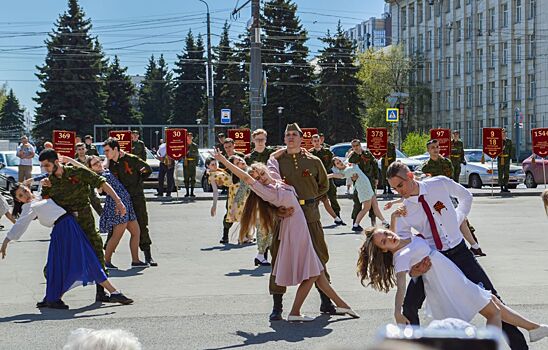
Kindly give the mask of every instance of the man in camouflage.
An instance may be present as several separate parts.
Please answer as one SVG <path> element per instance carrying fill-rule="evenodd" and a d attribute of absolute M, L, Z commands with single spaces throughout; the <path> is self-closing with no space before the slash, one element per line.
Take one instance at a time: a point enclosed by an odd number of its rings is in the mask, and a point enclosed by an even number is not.
<path fill-rule="evenodd" d="M 452 136 L 451 147 L 451 151 L 450 158 L 453 168 L 453 177 L 452 177 L 455 182 L 459 183 L 459 179 L 461 171 L 461 164 L 466 165 L 466 161 L 464 155 L 464 146 L 462 140 L 460 140 L 460 134 L 458 130 L 453 130 Z"/>
<path fill-rule="evenodd" d="M 84 137 L 84 141 L 86 150 L 85 154 L 88 156 L 94 156 L 92 155 L 99 156 L 98 152 L 96 148 L 92 143 L 93 143 L 93 138 L 91 135 L 87 135 Z"/>
<path fill-rule="evenodd" d="M 199 152 L 197 144 L 193 142 L 193 136 L 192 132 L 187 132 L 187 151 L 184 162 L 184 169 L 183 167 L 185 189 L 186 191 L 185 197 L 195 197 L 194 192 L 194 188 L 196 181 L 196 168 L 198 164 L 199 156 Z"/>
<path fill-rule="evenodd" d="M 321 200 L 326 210 L 334 219 L 335 225 L 346 225 L 340 217 L 340 206 L 337 200 L 337 189 L 333 179 L 329 179 L 329 189 L 326 196 L 322 197 Z M 313 134 L 311 140 L 314 147 L 308 151 L 321 160 L 328 174 L 332 173 L 333 164 L 332 163 L 334 155 L 328 148 L 322 146 L 321 140 L 321 136 L 317 134 Z"/>
<path fill-rule="evenodd" d="M 40 154 L 39 159 L 43 168 L 50 175 L 42 181 L 42 197 L 54 200 L 56 204 L 60 206 L 68 212 L 73 214 L 89 240 L 93 249 L 104 270 L 105 265 L 102 240 L 95 226 L 95 220 L 91 210 L 89 198 L 89 187 L 99 188 L 106 194 L 112 197 L 116 203 L 116 212 L 125 216 L 126 209 L 120 198 L 104 178 L 85 168 L 66 166 L 60 164 L 57 153 L 52 149 L 46 149 Z M 97 285 L 96 301 L 108 302 L 109 299 L 102 286 Z"/>
<path fill-rule="evenodd" d="M 510 167 L 511 160 L 513 156 L 513 148 L 512 141 L 506 138 L 506 129 L 503 129 L 502 135 L 503 143 L 503 149 L 501 154 L 497 158 L 498 181 L 501 188 L 501 192 L 510 192 L 508 186 Z"/>
<path fill-rule="evenodd" d="M 120 146 L 117 139 L 113 138 L 109 138 L 103 144 L 105 155 L 109 162 L 109 171 L 124 185 L 130 196 L 140 229 L 140 241 L 139 245 L 145 256 L 145 261 L 151 266 L 158 266 L 152 257 L 150 247 L 152 243 L 149 233 L 148 224 L 148 216 L 143 186 L 143 181 L 150 176 L 152 171 L 149 165 L 144 161 L 135 155 L 126 153 L 120 150 Z"/>
<path fill-rule="evenodd" d="M 132 145 L 132 149 L 131 154 L 135 155 L 141 159 L 141 160 L 146 161 L 147 157 L 146 153 L 146 149 L 145 145 L 143 141 L 139 140 L 140 135 L 138 130 L 133 130 L 131 133 Z"/>
<path fill-rule="evenodd" d="M 388 167 L 395 161 L 397 157 L 395 145 L 390 139 L 391 134 L 388 133 L 387 153 L 382 157 L 381 162 L 381 178 L 383 185 L 383 194 L 388 194 L 392 195 L 393 193 L 387 179 L 386 175 Z"/>
<path fill-rule="evenodd" d="M 357 138 L 351 141 L 352 152 L 349 155 L 348 162 L 357 165 L 368 178 L 375 195 L 378 183 L 378 162 L 369 150 L 363 150 L 361 143 Z M 358 213 L 362 210 L 362 205 L 359 200 L 357 191 L 354 189 L 353 198 L 353 204 L 352 219 L 354 224 Z M 369 214 L 373 225 L 375 225 L 374 220 L 374 214 L 371 210 Z"/>
<path fill-rule="evenodd" d="M 327 173 L 320 159 L 301 150 L 302 131 L 297 124 L 288 124 L 285 131 L 285 143 L 288 148 L 275 152 L 279 165 L 280 176 L 287 183 L 295 188 L 304 213 L 314 249 L 325 269 L 329 255 L 320 218 L 319 199 L 326 194 L 329 188 Z M 274 303 L 273 310 L 270 316 L 271 321 L 282 320 L 282 299 L 287 287 L 275 285 L 275 276 L 271 275 L 269 287 Z M 320 312 L 324 313 L 336 314 L 336 310 L 330 299 L 318 289 L 321 300 Z M 278 236 L 279 229 L 273 234 L 271 248 L 272 264 L 274 266 L 280 243 Z M 330 279 L 326 268 L 325 270 L 326 278 Z"/>
<path fill-rule="evenodd" d="M 86 155 L 87 152 L 85 143 L 77 143 L 75 146 L 76 152 L 75 156 L 75 160 L 84 165 L 87 166 L 87 161 L 91 156 Z M 89 197 L 90 201 L 92 207 L 98 215 L 102 215 L 102 208 L 100 200 L 95 191 L 96 188 L 90 187 Z"/>

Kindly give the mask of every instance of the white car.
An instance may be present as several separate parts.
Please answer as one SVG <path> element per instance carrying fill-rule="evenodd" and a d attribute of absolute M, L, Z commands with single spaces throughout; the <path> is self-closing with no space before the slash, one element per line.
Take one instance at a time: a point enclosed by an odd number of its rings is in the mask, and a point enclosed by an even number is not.
<path fill-rule="evenodd" d="M 9 191 L 12 186 L 18 181 L 18 171 L 19 159 L 16 155 L 16 151 L 2 151 L 0 154 L 0 163 L 5 166 L 0 170 L 0 174 L 3 174 L 4 176 L 0 178 L 0 188 L 4 189 Z M 33 178 L 41 174 L 40 163 L 38 159 L 38 155 L 37 153 L 33 159 L 32 176 Z M 34 182 L 31 186 L 33 190 L 37 189 L 39 184 L 38 182 Z"/>

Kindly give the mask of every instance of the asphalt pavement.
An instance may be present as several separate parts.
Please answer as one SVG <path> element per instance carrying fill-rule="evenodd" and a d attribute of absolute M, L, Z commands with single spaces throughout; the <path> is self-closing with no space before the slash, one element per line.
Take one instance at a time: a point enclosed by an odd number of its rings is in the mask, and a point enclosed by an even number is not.
<path fill-rule="evenodd" d="M 355 274 L 357 251 L 363 237 L 350 231 L 350 226 L 334 227 L 324 212 L 323 221 L 331 258 L 328 265 L 334 288 L 363 317 L 357 321 L 346 317 L 319 316 L 319 298 L 316 290 L 312 291 L 303 308 L 305 314 L 319 317 L 309 324 L 290 324 L 284 321 L 269 323 L 267 318 L 272 306 L 267 287 L 270 268 L 253 266 L 256 246 L 219 245 L 224 202 L 219 202 L 219 215 L 213 219 L 209 215 L 210 201 L 184 202 L 149 202 L 150 229 L 153 242 L 152 251 L 160 267 L 141 270 L 129 269 L 128 235 L 123 239 L 112 261 L 122 269 L 111 273 L 112 282 L 126 294 L 135 299 L 135 304 L 128 306 L 94 304 L 95 287 L 76 288 L 65 295 L 64 300 L 71 310 L 37 310 L 34 304 L 43 298 L 45 286 L 42 270 L 47 254 L 49 231 L 34 221 L 21 241 L 10 244 L 6 260 L 0 261 L 0 349 L 61 349 L 70 331 L 77 328 L 122 328 L 135 333 L 146 349 L 363 349 L 372 344 L 380 327 L 392 321 L 394 293 L 383 294 L 361 286 Z M 539 197 L 528 196 L 498 197 L 476 197 L 469 219 L 476 228 L 481 246 L 488 256 L 479 259 L 507 304 L 532 319 L 548 323 L 548 247 L 546 243 L 548 221 Z M 342 198 L 343 219 L 349 221 L 352 201 Z M 290 288 L 284 299 L 285 317 L 294 296 L 295 288 Z M 548 349 L 548 338 L 532 345 L 531 350 Z M 478 316 L 473 322 L 481 326 L 485 322 Z M 236 236 L 236 226 L 232 233 L 232 242 Z M 9 228 L 7 220 L 1 222 Z"/>

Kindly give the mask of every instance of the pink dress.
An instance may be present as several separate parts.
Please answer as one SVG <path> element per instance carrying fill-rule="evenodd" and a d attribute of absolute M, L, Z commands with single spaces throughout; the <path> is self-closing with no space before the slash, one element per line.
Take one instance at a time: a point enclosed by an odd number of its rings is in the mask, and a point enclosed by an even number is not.
<path fill-rule="evenodd" d="M 313 247 L 305 216 L 299 204 L 296 193 L 293 187 L 280 182 L 272 185 L 264 185 L 257 181 L 251 185 L 251 189 L 264 200 L 277 207 L 291 207 L 295 208 L 294 214 L 290 217 L 281 219 L 279 236 L 280 244 L 274 267 L 272 273 L 275 277 L 275 283 L 280 286 L 294 286 L 312 277 L 319 276 L 324 269 Z"/>

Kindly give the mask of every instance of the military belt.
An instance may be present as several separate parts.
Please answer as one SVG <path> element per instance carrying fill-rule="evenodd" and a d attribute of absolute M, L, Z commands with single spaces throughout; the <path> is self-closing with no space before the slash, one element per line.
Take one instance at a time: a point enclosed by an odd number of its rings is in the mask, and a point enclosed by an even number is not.
<path fill-rule="evenodd" d="M 316 202 L 316 199 L 314 198 L 312 199 L 307 199 L 305 200 L 301 199 L 299 200 L 299 204 L 302 206 L 308 204 L 312 204 Z"/>

